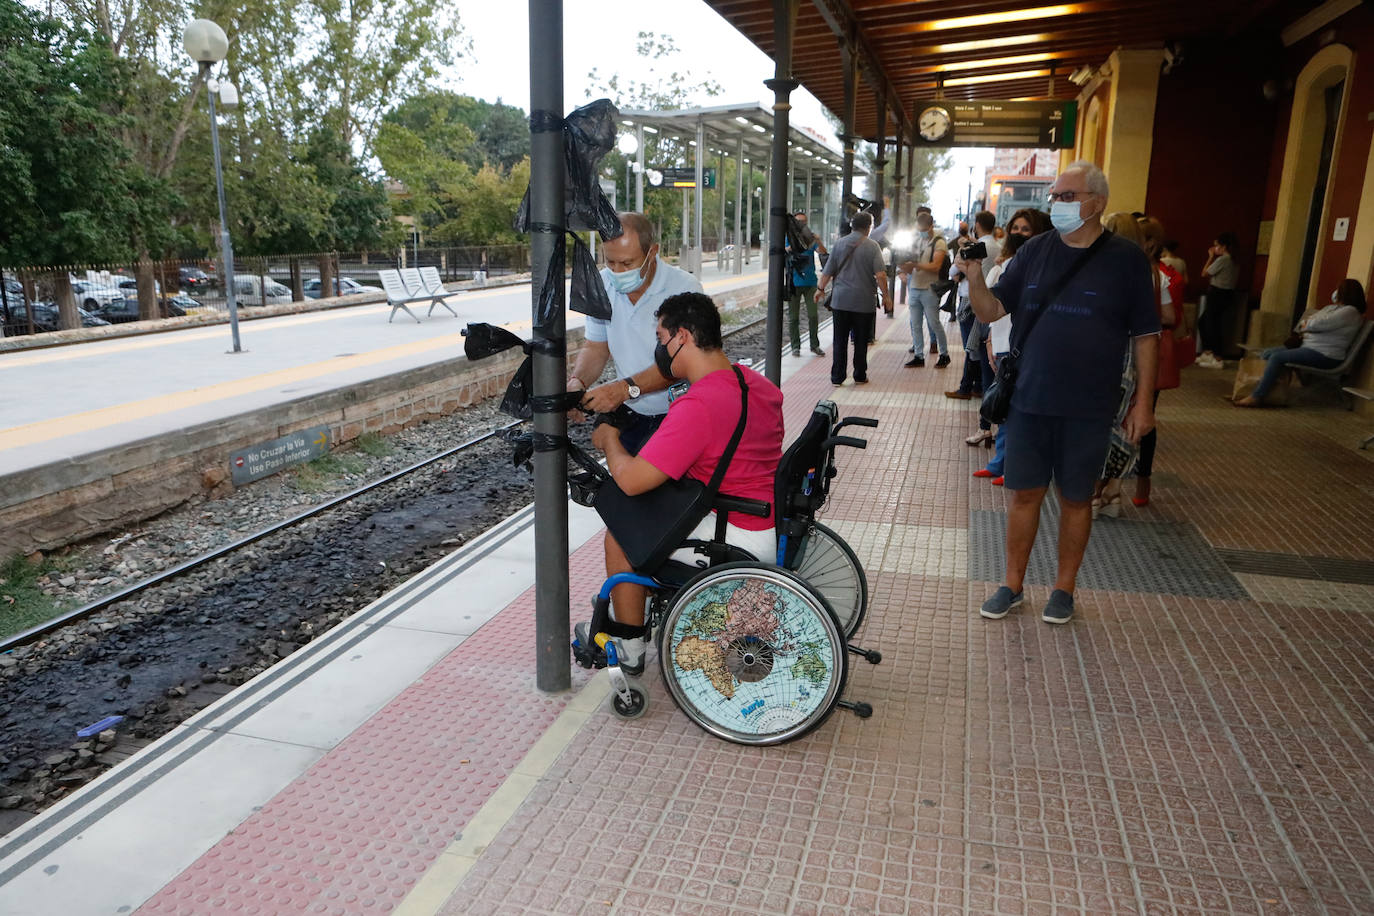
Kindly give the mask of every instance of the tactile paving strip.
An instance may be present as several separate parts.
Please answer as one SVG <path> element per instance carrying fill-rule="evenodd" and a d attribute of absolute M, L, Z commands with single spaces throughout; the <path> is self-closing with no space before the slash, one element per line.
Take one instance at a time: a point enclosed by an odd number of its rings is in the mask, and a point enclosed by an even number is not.
<path fill-rule="evenodd" d="M 1190 522 L 1146 522 L 1122 519 L 1108 519 L 1095 522 L 1077 581 L 1082 588 L 1124 592 L 1141 592 L 1220 599 L 1243 599 L 1249 596 L 1222 559 Z M 970 580 L 1001 583 L 1005 572 L 1006 513 L 975 509 L 971 514 L 968 551 Z M 1052 586 L 1056 579 L 1058 514 L 1053 494 L 1047 496 L 1027 571 L 1026 583 Z"/>

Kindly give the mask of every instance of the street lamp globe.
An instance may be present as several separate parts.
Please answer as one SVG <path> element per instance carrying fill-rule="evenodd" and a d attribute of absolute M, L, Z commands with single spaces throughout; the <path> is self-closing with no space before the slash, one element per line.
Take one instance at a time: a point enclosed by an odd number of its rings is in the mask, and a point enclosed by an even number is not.
<path fill-rule="evenodd" d="M 626 156 L 634 155 L 638 150 L 639 145 L 636 135 L 629 133 L 621 135 L 617 143 L 617 147 L 622 154 Z"/>
<path fill-rule="evenodd" d="M 183 34 L 183 47 L 191 58 L 201 64 L 213 64 L 225 59 L 228 49 L 228 38 L 223 29 L 216 23 L 207 19 L 196 19 L 189 24 Z"/>

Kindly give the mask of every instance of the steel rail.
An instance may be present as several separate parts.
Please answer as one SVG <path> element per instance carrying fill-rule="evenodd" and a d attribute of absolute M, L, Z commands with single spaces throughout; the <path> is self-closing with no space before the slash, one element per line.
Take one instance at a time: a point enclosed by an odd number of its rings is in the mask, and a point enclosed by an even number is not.
<path fill-rule="evenodd" d="M 291 527 L 432 464 L 500 436 L 527 421 L 517 420 L 442 452 L 419 461 L 310 508 L 261 530 L 199 555 L 150 577 L 0 641 L 0 653 L 28 644 L 71 623 L 92 615 L 114 604 L 128 599 L 148 589 L 195 570 L 251 544 Z"/>
<path fill-rule="evenodd" d="M 500 436 L 527 421 L 517 420 L 442 452 L 421 460 L 308 509 L 259 531 L 233 541 L 162 571 L 153 576 L 50 619 L 33 627 L 0 640 L 0 654 L 34 642 L 42 637 L 156 586 L 193 571 L 267 537 L 280 532 L 432 464 Z M 724 339 L 752 329 L 765 322 L 767 318 L 761 318 L 722 334 Z"/>

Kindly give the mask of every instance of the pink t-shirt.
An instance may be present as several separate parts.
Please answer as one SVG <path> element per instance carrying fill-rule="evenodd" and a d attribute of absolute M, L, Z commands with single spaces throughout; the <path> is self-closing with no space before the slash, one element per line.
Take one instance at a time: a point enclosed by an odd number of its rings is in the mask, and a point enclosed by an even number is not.
<path fill-rule="evenodd" d="M 733 370 L 718 370 L 693 383 L 686 393 L 674 400 L 661 426 L 642 448 L 638 455 L 671 478 L 680 479 L 685 475 L 708 484 L 739 420 L 741 398 L 738 382 Z M 782 412 L 783 395 L 779 388 L 753 370 L 740 366 L 749 390 L 748 417 L 743 435 L 723 479 L 720 491 L 726 495 L 772 502 L 775 472 L 781 460 L 784 431 Z M 741 513 L 730 513 L 729 523 L 748 530 L 761 530 L 773 527 L 773 519 Z"/>

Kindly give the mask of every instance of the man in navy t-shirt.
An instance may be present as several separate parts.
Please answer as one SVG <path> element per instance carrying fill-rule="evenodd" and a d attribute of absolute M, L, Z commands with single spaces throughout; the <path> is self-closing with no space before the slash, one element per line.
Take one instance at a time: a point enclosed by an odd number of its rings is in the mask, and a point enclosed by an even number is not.
<path fill-rule="evenodd" d="M 978 319 L 989 323 L 1009 313 L 1013 319 L 1012 346 L 1021 350 L 1008 423 L 1005 485 L 1012 493 L 1007 532 L 1005 584 L 981 606 L 982 617 L 999 620 L 1022 601 L 1024 578 L 1048 484 L 1053 479 L 1059 491 L 1061 511 L 1057 578 L 1041 618 L 1049 623 L 1066 623 L 1072 618 L 1074 584 L 1090 532 L 1092 488 L 1101 471 L 1120 397 L 1122 368 L 1128 344 L 1133 347 L 1138 380 L 1133 404 L 1123 427 L 1127 438 L 1134 442 L 1154 427 L 1153 398 L 1160 330 L 1148 260 L 1134 243 L 1109 235 L 1065 285 L 1060 281 L 1104 233 L 1101 221 L 1108 198 L 1107 178 L 1093 163 L 1072 163 L 1056 180 L 1049 194 L 1054 231 L 1026 241 L 992 290 L 987 287 L 977 261 L 954 263 L 969 279 L 970 302 Z M 1051 302 L 1042 298 L 1059 287 Z"/>

